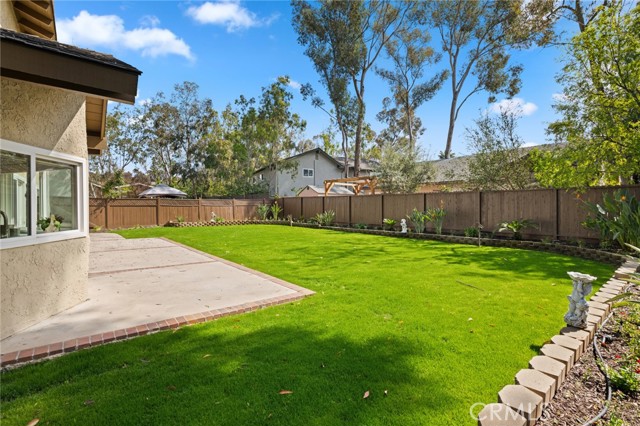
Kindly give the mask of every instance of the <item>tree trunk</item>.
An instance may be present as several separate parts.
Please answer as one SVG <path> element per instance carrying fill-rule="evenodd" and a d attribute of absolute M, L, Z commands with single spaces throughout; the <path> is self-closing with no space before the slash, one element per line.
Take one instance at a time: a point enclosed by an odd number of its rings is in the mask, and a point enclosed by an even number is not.
<path fill-rule="evenodd" d="M 457 104 L 457 99 L 458 97 L 456 92 L 452 98 L 450 111 L 449 126 L 448 130 L 446 147 L 444 153 L 444 158 L 448 160 L 451 156 L 451 150 L 452 142 L 456 119 L 455 115 Z"/>

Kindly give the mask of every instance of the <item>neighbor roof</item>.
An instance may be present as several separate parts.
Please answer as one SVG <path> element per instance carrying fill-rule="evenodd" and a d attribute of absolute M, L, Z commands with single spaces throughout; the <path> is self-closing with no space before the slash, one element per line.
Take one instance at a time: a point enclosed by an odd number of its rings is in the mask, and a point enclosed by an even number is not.
<path fill-rule="evenodd" d="M 322 155 L 332 162 L 336 164 L 338 168 L 343 168 L 343 164 L 342 164 L 323 150 L 319 148 L 316 148 L 291 156 L 282 161 L 286 161 L 306 155 L 310 153 L 317 153 Z M 255 171 L 254 174 L 261 172 L 272 166 L 272 164 L 261 168 Z"/>
<path fill-rule="evenodd" d="M 335 195 L 354 195 L 354 192 L 348 188 L 343 186 L 333 186 L 329 192 L 330 194 Z M 321 187 L 313 185 L 308 185 L 297 192 L 297 196 L 298 195 L 305 190 L 309 189 L 319 194 L 324 195 L 325 191 L 324 187 Z"/>
<path fill-rule="evenodd" d="M 445 159 L 432 161 L 428 162 L 433 166 L 433 178 L 428 181 L 430 182 L 455 182 L 466 181 L 468 174 L 470 161 L 476 156 L 474 155 L 467 155 L 469 156 L 456 157 Z M 520 158 L 527 156 L 533 149 L 546 150 L 550 150 L 558 147 L 561 144 L 545 144 L 535 146 L 520 148 Z"/>
<path fill-rule="evenodd" d="M 159 184 L 154 187 L 140 193 L 138 197 L 143 198 L 166 197 L 186 197 L 187 194 L 179 190 L 163 184 Z"/>

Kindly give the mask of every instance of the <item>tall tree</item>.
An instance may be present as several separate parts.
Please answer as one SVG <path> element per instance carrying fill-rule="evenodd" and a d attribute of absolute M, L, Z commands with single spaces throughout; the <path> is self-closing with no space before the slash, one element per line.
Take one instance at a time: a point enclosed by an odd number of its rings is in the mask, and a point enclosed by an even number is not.
<path fill-rule="evenodd" d="M 393 107 L 389 98 L 385 98 L 383 111 L 377 116 L 388 123 L 390 127 L 399 124 L 402 131 L 408 141 L 410 149 L 414 149 L 417 137 L 416 130 L 420 131 L 421 125 L 415 114 L 416 109 L 425 102 L 433 97 L 440 88 L 448 75 L 448 71 L 440 71 L 427 81 L 423 81 L 426 69 L 439 61 L 442 55 L 434 51 L 429 45 L 431 38 L 430 34 L 421 27 L 423 20 L 421 16 L 419 3 L 411 3 L 407 20 L 407 24 L 396 31 L 394 35 L 386 45 L 386 51 L 393 65 L 392 69 L 376 67 L 376 71 L 389 85 L 392 91 Z"/>
<path fill-rule="evenodd" d="M 516 0 L 506 1 L 484 0 L 441 0 L 422 3 L 431 23 L 439 35 L 449 67 L 452 98 L 450 106 L 448 134 L 444 157 L 450 159 L 455 123 L 461 109 L 469 98 L 475 94 L 484 91 L 489 93 L 489 102 L 494 102 L 497 94 L 504 93 L 510 98 L 519 92 L 521 82 L 519 77 L 522 70 L 521 65 L 509 65 L 508 48 L 526 48 L 534 43 L 546 44 L 553 36 L 552 26 L 553 20 L 549 18 L 548 4 L 547 0 Z M 465 92 L 465 85 L 471 81 L 471 87 Z"/>
<path fill-rule="evenodd" d="M 327 90 L 331 90 L 326 82 L 338 81 L 341 85 L 346 79 L 350 81 L 356 103 L 354 154 L 354 173 L 359 176 L 366 108 L 365 95 L 367 77 L 389 40 L 406 23 L 405 19 L 411 2 L 394 2 L 390 0 L 362 1 L 339 1 L 323 0 L 317 8 L 312 6 L 308 1 L 292 0 L 294 28 L 298 34 L 298 41 L 306 47 L 305 53 L 316 65 L 327 58 L 335 62 L 335 74 L 327 74 L 328 80 L 321 73 L 321 81 Z"/>
<path fill-rule="evenodd" d="M 560 142 L 565 143 L 566 147 L 551 152 L 538 154 L 536 164 L 536 175 L 543 185 L 549 186 L 578 187 L 635 182 L 639 180 L 640 170 L 640 86 L 640 5 L 636 4 L 631 10 L 625 10 L 623 3 L 616 3 L 610 7 L 604 7 L 585 29 L 573 38 L 568 48 L 568 59 L 558 80 L 564 86 L 562 99 L 554 107 L 563 117 L 549 126 L 549 132 Z"/>
<path fill-rule="evenodd" d="M 211 99 L 201 99 L 198 94 L 198 84 L 191 82 L 185 82 L 174 86 L 174 91 L 168 100 L 159 92 L 152 100 L 144 120 L 147 126 L 145 136 L 151 160 L 150 173 L 156 181 L 178 186 L 194 197 L 202 196 L 207 192 L 209 183 L 204 166 L 205 153 L 208 143 L 208 138 L 217 120 L 217 112 L 213 109 Z"/>
<path fill-rule="evenodd" d="M 376 175 L 380 183 L 381 188 L 388 193 L 410 193 L 415 192 L 420 185 L 426 182 L 430 179 L 432 172 L 432 166 L 426 161 L 419 147 L 412 149 L 406 144 L 387 144 L 380 151 L 381 156 L 380 161 L 376 169 Z"/>
<path fill-rule="evenodd" d="M 472 155 L 468 161 L 468 172 L 467 181 L 471 190 L 512 190 L 523 189 L 532 185 L 532 175 L 528 161 L 522 151 L 523 140 L 517 133 L 517 123 L 519 112 L 502 109 L 498 117 L 491 117 L 487 112 L 475 122 L 475 127 L 467 129 L 467 138 Z"/>

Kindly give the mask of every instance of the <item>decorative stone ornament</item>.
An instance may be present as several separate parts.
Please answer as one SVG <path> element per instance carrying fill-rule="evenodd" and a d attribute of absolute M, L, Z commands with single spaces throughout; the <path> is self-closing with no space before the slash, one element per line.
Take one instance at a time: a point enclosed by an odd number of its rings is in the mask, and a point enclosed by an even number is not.
<path fill-rule="evenodd" d="M 401 233 L 407 233 L 407 224 L 405 219 L 401 219 Z"/>
<path fill-rule="evenodd" d="M 51 214 L 50 218 L 50 222 L 46 229 L 45 228 L 45 232 L 56 232 L 58 229 L 56 225 L 56 218 L 54 214 Z"/>
<path fill-rule="evenodd" d="M 567 325 L 579 328 L 586 328 L 587 326 L 588 304 L 585 298 L 592 290 L 592 282 L 598 278 L 593 276 L 576 272 L 567 272 L 573 281 L 573 290 L 571 295 L 567 296 L 569 301 L 569 311 L 564 315 L 564 320 Z"/>

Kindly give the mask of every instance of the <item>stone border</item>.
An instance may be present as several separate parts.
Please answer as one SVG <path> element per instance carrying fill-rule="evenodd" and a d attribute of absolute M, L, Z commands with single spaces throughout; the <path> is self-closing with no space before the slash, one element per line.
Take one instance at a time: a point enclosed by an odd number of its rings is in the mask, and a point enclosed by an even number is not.
<path fill-rule="evenodd" d="M 290 283 L 280 279 L 198 250 L 171 240 L 164 239 L 184 248 L 262 278 L 284 287 L 295 291 L 295 293 L 223 308 L 170 318 L 158 321 L 92 335 L 75 338 L 69 340 L 16 351 L 0 355 L 0 369 L 10 366 L 44 359 L 104 344 L 128 339 L 170 329 L 176 329 L 183 326 L 216 320 L 223 317 L 249 312 L 268 307 L 297 301 L 316 293 L 310 290 Z"/>
<path fill-rule="evenodd" d="M 477 245 L 478 237 L 467 237 L 455 235 L 451 235 L 424 233 L 421 234 L 369 229 L 359 229 L 350 227 L 332 226 L 320 226 L 315 224 L 282 220 L 274 221 L 250 220 L 248 221 L 208 222 L 186 222 L 180 223 L 172 222 L 166 226 L 175 227 L 200 227 L 259 224 L 264 225 L 282 225 L 318 229 L 326 229 L 335 231 L 417 239 L 432 240 L 462 244 Z M 503 247 L 525 249 L 548 252 L 578 257 L 588 260 L 594 260 L 616 265 L 626 261 L 629 257 L 625 255 L 600 250 L 555 243 L 546 243 L 535 241 L 487 238 L 482 238 L 480 243 L 484 246 Z"/>
<path fill-rule="evenodd" d="M 611 310 L 611 304 L 608 300 L 620 293 L 629 285 L 630 274 L 638 270 L 640 264 L 634 260 L 627 260 L 615 272 L 613 277 L 589 300 L 588 325 L 585 330 L 572 327 L 565 327 L 540 349 L 540 355 L 534 357 L 530 360 L 528 369 L 520 370 L 515 376 L 515 384 L 508 385 L 498 392 L 498 403 L 487 404 L 478 415 L 478 426 L 533 426 L 542 414 L 544 405 L 551 400 L 575 363 L 589 348 L 596 332 Z"/>

